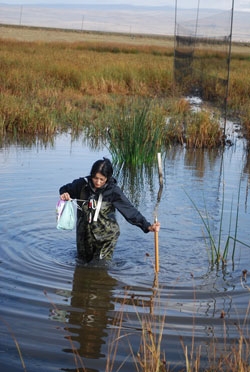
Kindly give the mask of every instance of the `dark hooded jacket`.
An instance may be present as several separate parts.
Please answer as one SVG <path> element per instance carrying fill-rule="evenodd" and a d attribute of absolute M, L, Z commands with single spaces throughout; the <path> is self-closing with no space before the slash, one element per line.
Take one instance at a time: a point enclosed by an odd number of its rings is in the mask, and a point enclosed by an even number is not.
<path fill-rule="evenodd" d="M 98 259 L 102 258 L 111 259 L 115 245 L 119 236 L 119 227 L 116 221 L 115 214 L 116 208 L 130 224 L 140 227 L 145 233 L 149 232 L 148 227 L 151 225 L 145 218 L 131 203 L 124 194 L 113 177 L 101 188 L 95 190 L 90 175 L 89 177 L 76 179 L 72 182 L 61 187 L 59 191 L 60 195 L 67 192 L 72 199 L 76 199 L 79 207 L 77 214 L 77 248 L 79 256 L 83 259 L 88 262 L 94 258 Z M 93 220 L 100 193 L 102 194 L 102 200 L 100 210 L 96 221 Z"/>

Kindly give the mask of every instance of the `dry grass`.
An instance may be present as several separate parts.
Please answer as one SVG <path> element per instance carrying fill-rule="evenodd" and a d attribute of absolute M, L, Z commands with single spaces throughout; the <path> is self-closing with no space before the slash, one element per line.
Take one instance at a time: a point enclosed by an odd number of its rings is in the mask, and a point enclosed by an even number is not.
<path fill-rule="evenodd" d="M 7 132 L 14 133 L 52 133 L 63 127 L 82 128 L 92 124 L 101 119 L 103 111 L 110 111 L 119 98 L 133 95 L 151 97 L 171 90 L 172 81 L 171 72 L 171 57 L 166 56 L 160 48 L 156 54 L 154 49 L 146 45 L 136 49 L 130 45 L 109 43 L 103 44 L 92 43 L 34 42 L 21 42 L 14 40 L 2 40 L 1 46 L 0 77 L 0 128 L 3 134 Z M 145 64 L 145 53 L 148 57 Z"/>
<path fill-rule="evenodd" d="M 168 337 L 165 330 L 168 326 L 167 305 L 164 309 L 160 300 L 160 295 L 158 288 L 154 288 L 152 298 L 148 301 L 137 298 L 132 294 L 127 293 L 124 299 L 121 299 L 120 308 L 114 320 L 114 327 L 109 340 L 109 354 L 107 358 L 106 372 L 118 371 L 127 361 L 127 359 L 133 359 L 136 372 L 170 372 L 174 371 L 185 372 L 250 372 L 249 358 L 250 356 L 248 327 L 249 309 L 249 304 L 246 310 L 245 318 L 241 324 L 235 324 L 238 334 L 235 340 L 228 340 L 225 332 L 224 339 L 224 343 L 214 338 L 205 340 L 202 342 L 195 337 L 196 319 L 194 314 L 193 321 L 193 332 L 191 340 L 187 342 L 184 336 L 180 336 L 180 347 L 183 351 L 183 357 L 173 366 L 166 356 L 167 350 L 164 350 L 164 340 Z M 130 354 L 126 356 L 117 369 L 114 368 L 116 358 L 127 343 Z M 134 320 L 130 323 L 130 319 L 128 314 L 125 309 L 129 306 L 132 306 L 140 326 L 134 329 Z M 132 339 L 135 343 L 135 338 L 139 338 L 138 349 L 132 344 Z M 221 323 L 226 329 L 226 321 L 221 314 Z"/>
<path fill-rule="evenodd" d="M 46 28 L 34 27 L 16 26 L 0 25 L 0 38 L 7 39 L 30 42 L 34 41 L 49 42 L 64 42 L 68 43 L 83 42 L 94 42 L 101 43 L 106 42 L 122 44 L 127 44 L 137 46 L 154 46 L 174 49 L 174 41 L 173 37 L 167 36 L 148 35 L 142 34 L 128 34 L 88 31 L 80 31 Z"/>
<path fill-rule="evenodd" d="M 121 44 L 128 44 L 136 46 L 153 46 L 174 49 L 174 37 L 162 35 L 138 34 L 115 33 L 92 31 L 83 31 L 59 29 L 36 27 L 5 25 L 0 25 L 0 38 L 5 39 L 10 39 L 30 42 L 34 41 L 51 42 L 65 42 L 69 43 L 80 42 L 108 42 Z M 232 49 L 233 54 L 237 54 L 250 55 L 250 43 L 244 42 L 233 42 Z M 198 45 L 207 49 L 207 46 Z M 218 50 L 220 50 L 220 46 L 218 46 Z"/>
<path fill-rule="evenodd" d="M 68 31 L 29 27 L 0 26 L 1 45 L 0 58 L 0 133 L 4 136 L 8 133 L 23 135 L 24 133 L 37 134 L 42 133 L 47 135 L 70 128 L 75 132 L 92 127 L 96 128 L 96 133 L 103 130 L 103 126 L 113 122 L 112 113 L 118 112 L 116 108 L 128 105 L 131 97 L 157 101 L 168 116 L 174 118 L 175 122 L 166 136 L 167 144 L 172 137 L 176 143 L 186 143 L 190 147 L 211 147 L 220 145 L 220 133 L 217 123 L 212 122 L 208 115 L 176 115 L 174 99 L 179 102 L 182 94 L 174 90 L 173 63 L 173 39 L 161 36 L 117 34 L 111 33 Z M 232 58 L 228 107 L 230 114 L 242 120 L 246 136 L 250 139 L 249 105 L 250 89 L 250 60 L 247 54 L 233 54 Z M 209 74 L 202 82 L 204 98 L 213 101 L 223 102 L 224 93 L 216 83 L 216 79 L 211 79 Z M 212 61 L 209 72 L 212 76 L 219 73 L 213 70 L 221 60 L 220 54 L 210 54 L 208 50 L 201 51 L 201 60 L 208 64 Z M 237 53 L 241 50 L 248 50 L 248 46 L 237 45 Z M 185 86 L 190 87 L 193 81 L 187 81 Z"/>

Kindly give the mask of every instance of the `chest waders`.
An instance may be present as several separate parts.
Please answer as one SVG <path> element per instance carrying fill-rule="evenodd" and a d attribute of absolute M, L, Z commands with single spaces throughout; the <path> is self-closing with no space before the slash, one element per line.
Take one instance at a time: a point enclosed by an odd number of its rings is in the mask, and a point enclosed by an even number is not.
<path fill-rule="evenodd" d="M 87 191 L 87 186 L 82 188 L 80 198 L 84 202 L 78 202 L 81 210 L 77 209 L 77 225 L 76 229 L 77 249 L 78 256 L 86 262 L 89 262 L 93 259 L 99 260 L 103 259 L 107 260 L 111 260 L 120 232 L 119 227 L 114 217 L 115 209 L 111 203 L 102 200 L 103 195 L 99 193 L 99 196 L 96 194 L 89 195 Z"/>

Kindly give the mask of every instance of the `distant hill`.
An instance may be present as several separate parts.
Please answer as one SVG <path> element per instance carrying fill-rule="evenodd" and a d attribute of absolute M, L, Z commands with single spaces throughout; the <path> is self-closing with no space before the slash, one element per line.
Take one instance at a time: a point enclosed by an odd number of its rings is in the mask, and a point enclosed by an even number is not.
<path fill-rule="evenodd" d="M 113 32 L 117 32 L 134 34 L 143 33 L 147 34 L 173 36 L 175 31 L 175 8 L 166 6 L 138 6 L 122 4 L 100 5 L 93 4 L 81 5 L 72 4 L 68 5 L 55 4 L 17 5 L 7 5 L 3 3 L 0 6 L 0 24 L 20 25 L 42 27 L 50 27 L 77 30 Z M 212 9 L 200 9 L 199 14 L 199 20 L 197 32 L 202 35 L 219 37 L 228 35 L 230 28 L 230 18 L 231 14 L 230 10 L 225 12 Z M 235 12 L 234 11 L 233 41 L 250 41 L 249 21 L 250 17 L 250 12 Z M 178 27 L 186 27 L 187 33 L 194 29 L 197 13 L 196 9 L 178 9 L 177 17 Z"/>

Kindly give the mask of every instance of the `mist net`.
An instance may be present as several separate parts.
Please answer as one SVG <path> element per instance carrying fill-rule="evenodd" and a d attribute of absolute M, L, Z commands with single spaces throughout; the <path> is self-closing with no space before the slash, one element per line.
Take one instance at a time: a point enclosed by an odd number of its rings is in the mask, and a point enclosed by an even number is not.
<path fill-rule="evenodd" d="M 233 10 L 218 11 L 210 9 L 205 9 L 206 5 L 204 3 L 202 9 L 199 1 L 197 8 L 188 10 L 180 9 L 176 6 L 175 36 L 174 61 L 174 76 L 176 89 L 184 94 L 197 96 L 203 99 L 216 102 L 218 104 L 225 104 L 228 90 L 230 55 L 231 51 Z"/>

